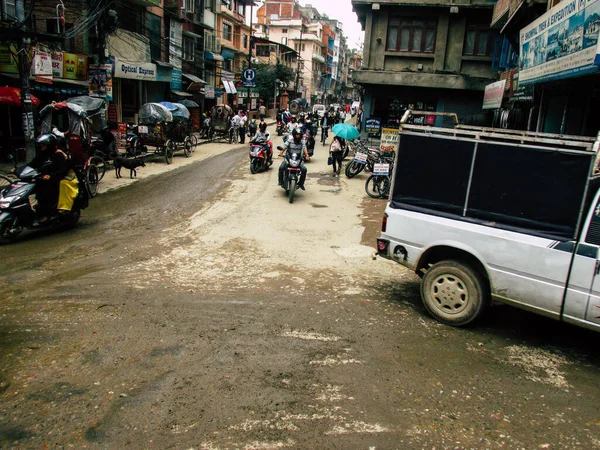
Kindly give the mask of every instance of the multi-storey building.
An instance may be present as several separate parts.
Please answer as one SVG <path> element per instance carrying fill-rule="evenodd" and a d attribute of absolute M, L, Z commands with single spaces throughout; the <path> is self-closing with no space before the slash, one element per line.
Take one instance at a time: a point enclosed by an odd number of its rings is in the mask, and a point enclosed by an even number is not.
<path fill-rule="evenodd" d="M 380 0 L 353 0 L 352 4 L 365 31 L 365 40 L 362 67 L 352 72 L 352 81 L 364 87 L 364 118 L 381 118 L 384 125 L 396 126 L 404 110 L 409 107 L 421 110 L 456 112 L 463 121 L 481 114 L 485 86 L 497 78 L 492 68 L 492 58 L 497 35 L 489 26 L 492 13 L 492 5 L 484 0 L 473 0 L 469 2 L 456 2 L 448 0 L 433 0 L 419 4 L 411 0 L 384 2 Z"/>

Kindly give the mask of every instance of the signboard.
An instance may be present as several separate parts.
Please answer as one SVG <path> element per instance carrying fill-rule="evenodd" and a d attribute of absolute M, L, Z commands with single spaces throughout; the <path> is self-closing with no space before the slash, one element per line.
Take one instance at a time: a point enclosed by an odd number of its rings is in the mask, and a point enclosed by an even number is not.
<path fill-rule="evenodd" d="M 390 165 L 387 163 L 375 163 L 374 166 L 373 171 L 373 175 L 389 175 L 389 169 Z"/>
<path fill-rule="evenodd" d="M 52 64 L 52 74 L 54 78 L 62 78 L 63 74 L 63 52 L 54 52 L 51 54 Z"/>
<path fill-rule="evenodd" d="M 18 50 L 16 46 L 11 44 L 12 45 L 0 45 L 0 72 L 5 73 L 19 73 L 17 52 Z"/>
<path fill-rule="evenodd" d="M 169 47 L 169 51 L 170 55 L 169 60 L 172 65 L 177 69 L 181 71 L 182 65 L 182 50 L 183 46 L 182 29 L 182 23 L 172 18 L 170 20 Z M 179 88 L 175 88 L 174 90 L 181 90 L 181 85 Z"/>
<path fill-rule="evenodd" d="M 63 78 L 67 79 L 80 80 L 87 80 L 88 78 L 87 73 L 88 63 L 86 55 L 79 54 L 63 53 Z"/>
<path fill-rule="evenodd" d="M 52 84 L 52 77 L 53 73 L 52 64 L 52 58 L 50 53 L 37 50 L 34 53 L 31 69 L 31 73 L 35 78 L 37 82 Z"/>
<path fill-rule="evenodd" d="M 242 71 L 242 81 L 244 86 L 247 87 L 253 87 L 255 86 L 256 76 L 256 70 L 252 68 L 248 68 Z"/>
<path fill-rule="evenodd" d="M 127 123 L 121 122 L 119 122 L 117 131 L 116 136 L 115 136 L 118 142 L 119 147 L 126 147 L 127 143 Z"/>
<path fill-rule="evenodd" d="M 505 89 L 506 83 L 506 78 L 497 82 L 492 83 L 486 86 L 485 89 L 482 109 L 495 109 L 501 107 Z"/>
<path fill-rule="evenodd" d="M 600 27 L 600 0 L 571 0 L 561 2 L 526 27 L 520 31 L 520 84 L 528 84 L 580 75 L 597 71 L 599 67 L 594 64 L 597 52 L 598 34 Z"/>
<path fill-rule="evenodd" d="M 251 110 L 256 110 L 257 108 L 257 99 L 255 98 L 251 98 L 251 102 L 250 107 Z"/>
<path fill-rule="evenodd" d="M 103 65 L 89 65 L 89 95 L 95 97 L 104 98 L 110 101 L 112 100 L 112 65 L 108 64 Z"/>
<path fill-rule="evenodd" d="M 115 77 L 120 78 L 139 80 L 156 81 L 157 72 L 156 65 L 152 63 L 130 62 L 116 58 L 115 61 Z"/>
<path fill-rule="evenodd" d="M 370 135 L 368 136 L 374 137 L 379 136 L 379 135 L 381 131 L 381 119 L 379 118 L 367 118 L 365 121 L 365 131 Z"/>
<path fill-rule="evenodd" d="M 182 70 L 179 68 L 174 68 L 172 71 L 172 76 L 170 86 L 171 91 L 181 91 L 182 89 L 183 84 L 182 77 Z"/>
<path fill-rule="evenodd" d="M 206 85 L 204 89 L 205 89 L 205 99 L 214 99 L 215 97 L 215 93 L 214 86 L 210 86 Z"/>
<path fill-rule="evenodd" d="M 380 151 L 389 152 L 393 152 L 398 149 L 399 141 L 399 129 L 391 128 L 382 128 L 381 133 L 380 147 Z"/>

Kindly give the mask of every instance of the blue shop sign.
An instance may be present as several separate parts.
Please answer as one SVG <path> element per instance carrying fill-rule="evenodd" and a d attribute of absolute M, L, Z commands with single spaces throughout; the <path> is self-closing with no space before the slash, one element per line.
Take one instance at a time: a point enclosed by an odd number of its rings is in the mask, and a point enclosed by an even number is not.
<path fill-rule="evenodd" d="M 182 70 L 180 69 L 176 68 L 172 69 L 172 77 L 170 85 L 170 90 L 173 91 L 181 91 L 182 89 Z"/>
<path fill-rule="evenodd" d="M 381 132 L 381 119 L 379 118 L 367 118 L 365 121 L 365 130 L 369 135 L 371 137 L 376 137 L 380 136 Z"/>

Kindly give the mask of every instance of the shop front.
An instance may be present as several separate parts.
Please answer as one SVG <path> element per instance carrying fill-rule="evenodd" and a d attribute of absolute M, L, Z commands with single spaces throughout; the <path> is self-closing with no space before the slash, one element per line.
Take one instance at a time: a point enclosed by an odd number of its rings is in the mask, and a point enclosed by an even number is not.
<path fill-rule="evenodd" d="M 519 88 L 528 87 L 535 95 L 535 106 L 538 110 L 536 124 L 531 124 L 531 128 L 548 133 L 595 136 L 600 128 L 600 117 L 595 112 L 596 101 L 600 98 L 599 80 L 600 56 L 598 52 L 598 36 L 600 28 L 600 2 L 561 2 L 520 31 L 520 63 L 518 81 Z"/>

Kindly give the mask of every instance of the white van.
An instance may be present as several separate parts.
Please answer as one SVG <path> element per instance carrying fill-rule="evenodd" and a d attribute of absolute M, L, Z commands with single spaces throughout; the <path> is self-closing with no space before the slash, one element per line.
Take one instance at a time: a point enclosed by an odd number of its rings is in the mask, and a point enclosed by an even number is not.
<path fill-rule="evenodd" d="M 315 104 L 312 109 L 313 114 L 314 113 L 317 113 L 320 118 L 321 118 L 325 115 L 326 111 L 326 106 L 322 104 Z"/>

